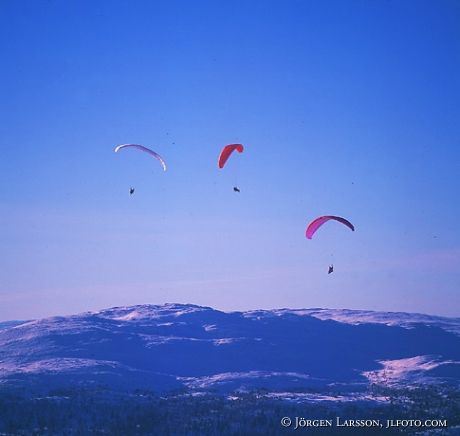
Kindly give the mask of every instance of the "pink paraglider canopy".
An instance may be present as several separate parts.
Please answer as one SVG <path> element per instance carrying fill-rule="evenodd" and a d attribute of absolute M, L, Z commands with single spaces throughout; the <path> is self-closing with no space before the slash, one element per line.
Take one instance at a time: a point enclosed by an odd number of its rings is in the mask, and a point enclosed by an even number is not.
<path fill-rule="evenodd" d="M 330 220 L 334 220 L 339 222 L 345 225 L 351 229 L 353 232 L 354 230 L 354 226 L 347 220 L 341 217 L 335 216 L 321 216 L 312 221 L 308 226 L 306 230 L 306 236 L 308 239 L 312 239 L 312 237 L 317 230 L 326 222 Z"/>
<path fill-rule="evenodd" d="M 243 152 L 244 148 L 242 144 L 229 144 L 223 148 L 219 156 L 218 163 L 218 167 L 222 169 L 230 156 L 235 150 L 241 153 Z"/>

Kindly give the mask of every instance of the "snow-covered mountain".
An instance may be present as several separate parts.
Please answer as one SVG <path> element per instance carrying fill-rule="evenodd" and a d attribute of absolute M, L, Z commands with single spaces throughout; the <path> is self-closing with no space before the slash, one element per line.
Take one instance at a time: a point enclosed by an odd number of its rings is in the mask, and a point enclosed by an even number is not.
<path fill-rule="evenodd" d="M 0 385 L 5 387 L 106 386 L 116 389 L 149 389 L 160 391 L 183 389 L 194 391 L 230 391 L 262 388 L 275 392 L 313 389 L 317 390 L 358 391 L 372 383 L 394 385 L 421 383 L 441 383 L 460 384 L 460 319 L 415 314 L 323 309 L 284 309 L 226 313 L 207 307 L 179 304 L 164 304 L 114 308 L 71 316 L 55 317 L 21 323 L 2 324 L 0 331 Z"/>

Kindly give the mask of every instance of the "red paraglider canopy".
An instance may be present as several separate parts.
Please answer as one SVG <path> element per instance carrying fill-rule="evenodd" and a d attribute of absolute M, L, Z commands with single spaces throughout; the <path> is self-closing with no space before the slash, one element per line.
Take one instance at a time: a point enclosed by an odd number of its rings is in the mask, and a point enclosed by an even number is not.
<path fill-rule="evenodd" d="M 241 153 L 243 152 L 244 148 L 242 144 L 229 144 L 223 148 L 219 156 L 218 163 L 218 167 L 222 169 L 230 156 L 235 150 Z"/>
<path fill-rule="evenodd" d="M 335 216 L 321 216 L 312 221 L 308 226 L 306 230 L 306 236 L 308 239 L 312 239 L 312 237 L 317 230 L 326 222 L 330 220 L 334 220 L 339 222 L 345 225 L 351 229 L 353 232 L 354 230 L 354 226 L 347 220 L 341 217 Z"/>

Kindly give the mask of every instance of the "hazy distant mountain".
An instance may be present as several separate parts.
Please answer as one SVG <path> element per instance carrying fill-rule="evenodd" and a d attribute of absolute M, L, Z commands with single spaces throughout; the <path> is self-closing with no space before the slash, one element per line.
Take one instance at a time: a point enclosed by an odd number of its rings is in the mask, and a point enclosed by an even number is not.
<path fill-rule="evenodd" d="M 10 325 L 0 324 L 0 385 L 11 387 L 48 388 L 54 386 L 108 386 L 114 389 L 130 389 L 141 388 L 162 391 L 180 388 L 195 391 L 230 391 L 263 388 L 276 393 L 306 389 L 333 389 L 358 392 L 370 383 L 400 385 L 424 382 L 460 384 L 460 319 L 437 317 L 417 314 L 317 309 L 284 309 L 226 313 L 207 307 L 179 304 L 164 304 L 114 308 L 71 316 L 55 317 Z"/>

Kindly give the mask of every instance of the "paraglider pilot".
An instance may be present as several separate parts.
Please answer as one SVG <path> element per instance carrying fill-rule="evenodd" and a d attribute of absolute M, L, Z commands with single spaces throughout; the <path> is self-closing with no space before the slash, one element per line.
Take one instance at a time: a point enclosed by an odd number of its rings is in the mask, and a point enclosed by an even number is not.
<path fill-rule="evenodd" d="M 328 269 L 328 274 L 331 274 L 332 273 L 334 269 L 332 264 L 331 264 Z"/>
<path fill-rule="evenodd" d="M 239 194 L 240 190 L 239 188 L 235 186 L 236 187 L 233 187 L 234 192 L 238 192 Z"/>

